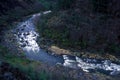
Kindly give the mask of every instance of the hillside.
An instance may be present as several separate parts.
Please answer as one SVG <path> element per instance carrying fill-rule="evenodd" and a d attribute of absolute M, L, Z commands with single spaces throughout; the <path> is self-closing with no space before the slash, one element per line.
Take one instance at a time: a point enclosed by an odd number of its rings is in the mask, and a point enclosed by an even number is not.
<path fill-rule="evenodd" d="M 84 0 L 76 0 L 78 1 L 69 0 L 68 2 L 63 0 L 63 3 L 61 0 L 57 6 L 57 8 L 58 10 L 52 13 L 48 16 L 43 16 L 39 26 L 38 27 L 42 36 L 48 39 L 49 39 L 53 40 L 53 44 L 54 44 L 62 48 L 69 48 L 74 51 L 76 50 L 86 52 L 96 53 L 105 54 L 112 54 L 117 56 L 118 58 L 120 55 L 119 56 L 120 48 L 120 19 L 118 15 L 119 13 L 120 8 L 118 7 L 119 5 L 120 4 L 116 2 L 118 1 L 112 2 L 113 1 L 107 3 L 111 4 L 110 3 L 113 5 L 111 7 L 109 6 L 104 6 L 106 2 L 103 1 L 104 5 L 102 5 L 102 3 L 98 5 L 95 3 L 88 0 L 82 1 Z M 118 10 L 117 14 L 114 13 Z M 48 43 L 46 42 L 42 41 L 44 42 L 42 43 Z M 95 8 L 95 7 L 99 7 L 100 8 Z M 118 5 L 117 7 L 116 9 L 116 5 Z M 116 11 L 114 10 L 115 8 L 116 10 Z M 96 0 L 92 0 L 94 1 Z"/>
<path fill-rule="evenodd" d="M 0 80 L 119 80 L 120 78 L 120 0 L 0 0 Z"/>

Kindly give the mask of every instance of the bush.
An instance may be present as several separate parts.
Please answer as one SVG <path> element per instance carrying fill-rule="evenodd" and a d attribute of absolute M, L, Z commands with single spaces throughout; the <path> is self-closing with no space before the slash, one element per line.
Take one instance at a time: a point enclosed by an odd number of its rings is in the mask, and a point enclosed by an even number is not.
<path fill-rule="evenodd" d="M 96 13 L 97 12 L 107 13 L 108 1 L 109 0 L 92 0 L 93 4 L 93 9 Z"/>
<path fill-rule="evenodd" d="M 73 3 L 74 4 L 76 0 L 58 0 L 58 8 L 61 9 L 65 9 L 63 10 L 68 9 L 69 9 L 73 7 Z"/>

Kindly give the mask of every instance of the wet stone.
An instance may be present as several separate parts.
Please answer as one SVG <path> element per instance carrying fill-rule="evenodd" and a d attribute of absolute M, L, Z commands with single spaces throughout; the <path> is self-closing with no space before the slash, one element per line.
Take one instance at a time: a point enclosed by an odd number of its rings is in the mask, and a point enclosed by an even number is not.
<path fill-rule="evenodd" d="M 34 37 L 38 35 L 34 34 L 33 37 Z"/>
<path fill-rule="evenodd" d="M 30 35 L 30 33 L 28 32 L 23 33 L 26 35 Z"/>
<path fill-rule="evenodd" d="M 21 29 L 21 31 L 24 31 L 24 29 Z"/>
<path fill-rule="evenodd" d="M 20 31 L 18 30 L 20 29 L 16 29 L 16 32 Z"/>
<path fill-rule="evenodd" d="M 21 40 L 19 41 L 22 43 L 25 41 Z"/>
<path fill-rule="evenodd" d="M 16 34 L 18 35 L 19 38 L 21 35 L 21 33 Z"/>
<path fill-rule="evenodd" d="M 89 72 L 89 70 L 92 70 L 92 69 L 95 70 L 95 69 L 101 69 L 102 70 L 102 74 L 105 69 L 105 71 L 111 71 L 112 72 L 113 71 L 113 73 L 110 74 L 117 74 L 117 71 L 120 72 L 120 65 L 116 65 L 116 64 L 111 65 L 112 62 L 110 62 L 106 60 L 106 61 L 105 60 L 102 60 L 100 59 L 99 61 L 98 59 L 87 59 L 87 58 L 85 58 L 84 59 L 82 58 L 81 57 L 79 58 L 80 57 L 70 56 L 70 55 L 68 55 L 70 52 L 63 49 L 60 49 L 55 47 L 52 48 L 53 50 L 55 50 L 55 52 L 61 54 L 61 53 L 68 53 L 67 55 L 63 55 L 61 56 L 62 58 L 61 59 L 63 61 L 63 66 L 67 66 L 67 67 L 73 67 L 73 68 L 76 68 L 77 67 L 78 68 L 78 67 L 81 68 L 83 71 Z M 36 41 L 38 34 L 35 32 L 35 30 L 34 30 L 34 26 L 30 19 L 21 24 L 21 26 L 18 26 L 20 28 L 20 30 L 18 30 L 18 37 L 17 37 L 22 48 L 24 48 L 24 46 L 26 51 L 32 51 L 36 53 L 35 50 L 39 50 L 39 47 Z M 47 53 L 44 53 L 45 57 L 37 56 L 37 58 L 39 58 L 40 57 L 42 61 L 43 60 L 43 61 L 47 61 L 49 63 L 50 62 L 50 63 L 54 63 L 54 60 L 56 61 L 56 64 L 57 62 L 61 62 L 60 60 L 55 57 L 55 58 L 53 58 L 54 56 L 49 55 Z M 32 58 L 36 60 L 36 55 L 34 55 L 32 54 Z M 31 59 L 31 56 L 29 58 Z M 29 48 L 27 48 L 29 46 Z M 58 49 L 60 50 L 58 51 Z M 58 52 L 56 52 L 56 51 L 58 51 Z M 113 67 L 113 69 L 111 69 Z M 24 28 L 24 27 L 26 27 Z M 22 30 L 20 31 L 20 30 Z M 49 61 L 49 60 L 51 60 Z M 47 41 L 47 40 L 46 40 Z M 49 42 L 49 41 L 48 41 Z M 20 42 L 21 42 L 21 43 Z M 22 44 L 22 45 L 21 44 Z M 57 49 L 57 50 L 56 50 Z M 28 55 L 29 56 L 29 55 Z M 47 58 L 48 57 L 48 58 Z M 38 59 L 39 60 L 39 59 Z M 52 60 L 53 59 L 53 60 Z M 82 75 L 82 74 L 81 75 Z"/>
<path fill-rule="evenodd" d="M 22 34 L 26 37 L 28 35 L 25 33 Z"/>
<path fill-rule="evenodd" d="M 21 43 L 21 41 L 24 42 L 24 38 L 22 36 L 19 40 Z"/>
<path fill-rule="evenodd" d="M 23 25 L 23 27 L 26 27 L 26 25 Z"/>
<path fill-rule="evenodd" d="M 26 44 L 29 44 L 28 41 L 25 41 Z"/>
<path fill-rule="evenodd" d="M 26 44 L 22 44 L 24 45 L 21 45 L 21 47 L 26 47 Z"/>

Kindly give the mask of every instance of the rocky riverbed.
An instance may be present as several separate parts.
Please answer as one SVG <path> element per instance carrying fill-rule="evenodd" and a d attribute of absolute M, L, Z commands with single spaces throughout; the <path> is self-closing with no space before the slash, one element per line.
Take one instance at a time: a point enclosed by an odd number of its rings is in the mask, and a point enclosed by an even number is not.
<path fill-rule="evenodd" d="M 63 49 L 60 48 L 55 46 L 47 47 L 46 50 L 42 49 L 41 49 L 37 43 L 37 37 L 41 38 L 40 37 L 40 35 L 36 32 L 35 25 L 33 20 L 36 20 L 36 16 L 37 18 L 41 15 L 40 14 L 36 14 L 34 15 L 26 21 L 22 22 L 19 23 L 15 29 L 11 30 L 10 29 L 10 33 L 13 35 L 13 39 L 15 39 L 15 41 L 11 42 L 8 43 L 15 43 L 13 42 L 17 41 L 17 45 L 19 48 L 17 49 L 21 49 L 21 51 L 25 52 L 26 57 L 31 60 L 39 61 L 53 66 L 57 65 L 61 65 L 61 66 L 66 68 L 75 70 L 76 71 L 81 72 L 81 68 L 83 71 L 82 73 L 86 72 L 90 72 L 94 73 L 99 72 L 103 74 L 103 73 L 109 75 L 118 75 L 120 71 L 120 67 L 118 63 L 114 63 L 113 61 L 101 59 L 91 58 L 86 57 L 88 56 L 84 57 L 79 57 L 71 55 L 71 51 Z M 45 51 L 48 50 L 46 51 L 50 50 L 50 54 Z M 106 78 L 104 79 L 99 79 L 102 80 L 106 80 Z M 93 80 L 94 77 L 91 77 L 92 80 Z M 48 13 L 46 12 L 44 13 L 42 14 L 44 14 Z M 55 54 L 59 54 L 60 55 L 55 55 Z M 92 73 L 88 73 L 89 75 Z M 96 80 L 96 79 L 98 80 L 98 78 L 94 79 Z M 79 71 L 77 70 L 80 69 Z M 87 75 L 86 73 L 85 75 Z"/>
<path fill-rule="evenodd" d="M 106 72 L 107 72 L 107 74 L 111 75 L 115 75 L 120 73 L 120 65 L 113 62 L 109 60 L 89 58 L 81 58 L 76 56 L 68 55 L 69 53 L 70 55 L 70 52 L 64 49 L 61 49 L 54 46 L 49 49 L 54 53 L 58 54 L 62 54 L 60 55 L 52 55 L 46 52 L 45 50 L 41 49 L 37 43 L 37 37 L 40 35 L 34 30 L 36 30 L 35 28 L 35 24 L 38 18 L 41 14 L 39 13 L 34 15 L 26 21 L 19 24 L 15 30 L 14 32 L 17 39 L 19 45 L 25 52 L 27 58 L 30 59 L 44 62 L 48 64 L 53 65 L 60 64 L 64 66 L 77 69 L 77 68 L 81 68 L 84 70 L 82 71 L 90 72 L 91 70 L 96 71 L 96 70 L 103 73 Z M 43 14 L 46 14 L 52 11 L 45 11 L 47 12 L 43 12 Z"/>

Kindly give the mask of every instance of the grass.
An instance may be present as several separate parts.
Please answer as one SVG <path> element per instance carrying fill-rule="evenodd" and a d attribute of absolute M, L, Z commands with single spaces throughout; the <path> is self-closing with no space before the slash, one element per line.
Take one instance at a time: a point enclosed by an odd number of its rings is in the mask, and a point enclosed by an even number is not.
<path fill-rule="evenodd" d="M 12 66 L 18 68 L 24 73 L 25 73 L 29 76 L 31 80 L 47 80 L 48 76 L 46 72 L 40 71 L 42 72 L 36 71 L 36 67 L 40 66 L 42 64 L 40 62 L 32 61 L 29 60 L 25 58 L 21 58 L 16 56 L 17 55 L 13 55 L 10 51 L 9 53 L 9 50 L 8 50 L 4 47 L 0 45 L 0 60 L 4 61 L 8 63 Z"/>
<path fill-rule="evenodd" d="M 17 68 L 22 72 L 26 74 L 31 80 L 68 80 L 70 79 L 61 73 L 61 75 L 59 75 L 55 74 L 58 72 L 53 73 L 55 72 L 51 73 L 51 70 L 50 72 L 47 65 L 47 67 L 42 64 L 41 62 L 37 61 L 33 61 L 29 60 L 24 57 L 19 57 L 16 55 L 11 53 L 7 48 L 0 45 L 0 61 L 3 61 L 9 63 L 12 67 Z M 21 53 L 22 56 L 24 53 Z M 59 76 L 59 78 L 57 77 Z"/>

